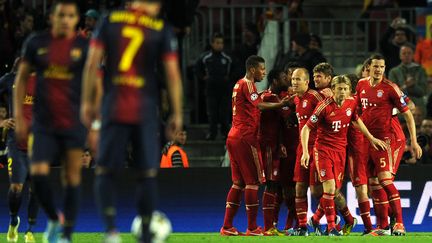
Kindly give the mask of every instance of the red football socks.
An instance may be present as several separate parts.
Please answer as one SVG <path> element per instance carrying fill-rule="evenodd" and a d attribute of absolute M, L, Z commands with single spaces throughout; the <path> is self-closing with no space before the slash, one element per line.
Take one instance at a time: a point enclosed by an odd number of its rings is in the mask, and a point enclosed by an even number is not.
<path fill-rule="evenodd" d="M 323 194 L 323 195 L 321 199 L 320 198 L 320 203 L 322 206 L 325 212 L 325 214 L 327 221 L 328 226 L 327 226 L 329 231 L 334 228 L 335 228 L 335 211 L 334 194 L 324 193 Z"/>
<path fill-rule="evenodd" d="M 367 231 L 371 231 L 372 229 L 372 225 L 370 217 L 370 204 L 369 200 L 367 200 L 363 202 L 359 202 L 359 205 L 360 215 L 363 221 L 364 226 Z"/>
<path fill-rule="evenodd" d="M 387 195 L 390 206 L 392 208 L 392 212 L 396 220 L 396 223 L 403 223 L 402 214 L 402 210 L 400 198 L 400 195 L 393 182 L 391 178 L 388 179 L 380 180 L 380 183 L 383 187 Z"/>
<path fill-rule="evenodd" d="M 258 198 L 258 189 L 245 188 L 245 199 L 246 209 L 248 221 L 248 229 L 251 230 L 255 230 L 257 227 L 257 223 L 256 223 L 259 205 Z"/>
<path fill-rule="evenodd" d="M 308 205 L 307 198 L 305 197 L 296 197 L 295 201 L 297 217 L 298 219 L 298 226 L 301 227 L 307 227 L 307 215 Z"/>
<path fill-rule="evenodd" d="M 389 204 L 386 191 L 381 187 L 377 188 L 377 186 L 375 185 L 371 185 L 372 189 L 371 194 L 374 201 L 374 206 L 375 212 L 377 219 L 377 224 L 380 228 L 385 229 L 389 225 L 388 220 L 388 210 Z"/>
<path fill-rule="evenodd" d="M 226 208 L 223 227 L 227 229 L 233 227 L 233 220 L 237 212 L 241 202 L 242 194 L 243 190 L 236 187 L 231 187 L 229 192 L 227 196 Z"/>
<path fill-rule="evenodd" d="M 275 207 L 276 199 L 275 201 L 276 194 L 274 193 L 265 191 L 263 194 L 262 204 L 263 209 L 264 225 L 264 231 L 271 230 L 269 229 L 273 228 L 274 216 Z"/>

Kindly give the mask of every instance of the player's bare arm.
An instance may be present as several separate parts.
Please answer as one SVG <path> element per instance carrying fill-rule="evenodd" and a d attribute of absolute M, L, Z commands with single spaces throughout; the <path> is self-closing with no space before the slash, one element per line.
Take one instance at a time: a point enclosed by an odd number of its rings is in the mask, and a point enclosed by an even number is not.
<path fill-rule="evenodd" d="M 361 119 L 360 118 L 356 121 L 352 121 L 353 125 L 361 131 L 364 135 L 370 142 L 374 149 L 379 150 L 386 150 L 388 147 L 388 145 L 383 141 L 374 137 L 369 131 Z"/>
<path fill-rule="evenodd" d="M 175 59 L 172 59 L 164 61 L 164 65 L 166 76 L 168 92 L 170 98 L 172 113 L 167 125 L 166 135 L 169 140 L 180 130 L 183 125 L 183 115 L 182 111 L 183 103 L 182 96 L 183 98 L 183 91 L 181 78 L 179 68 L 178 61 Z"/>
<path fill-rule="evenodd" d="M 98 68 L 101 62 L 104 52 L 102 48 L 97 46 L 90 46 L 84 70 L 83 71 L 82 93 L 81 108 L 81 119 L 84 125 L 89 128 L 97 115 L 95 100 L 93 96 L 95 93 L 98 77 Z"/>
<path fill-rule="evenodd" d="M 410 134 L 411 144 L 414 154 L 415 158 L 420 159 L 422 155 L 422 150 L 418 143 L 417 144 L 416 130 L 414 118 L 410 110 L 405 111 L 407 112 L 402 113 L 407 124 L 408 129 Z"/>
<path fill-rule="evenodd" d="M 19 66 L 17 74 L 15 81 L 15 88 L 13 91 L 13 100 L 15 123 L 15 131 L 18 141 L 23 141 L 26 137 L 28 129 L 25 123 L 23 112 L 23 104 L 22 100 L 24 99 L 27 83 L 31 73 L 32 68 L 30 64 L 26 61 L 22 60 Z"/>
<path fill-rule="evenodd" d="M 309 165 L 310 156 L 309 153 L 308 149 L 309 137 L 311 129 L 311 128 L 306 125 L 302 128 L 301 133 L 301 141 L 302 149 L 301 166 L 307 169 Z"/>

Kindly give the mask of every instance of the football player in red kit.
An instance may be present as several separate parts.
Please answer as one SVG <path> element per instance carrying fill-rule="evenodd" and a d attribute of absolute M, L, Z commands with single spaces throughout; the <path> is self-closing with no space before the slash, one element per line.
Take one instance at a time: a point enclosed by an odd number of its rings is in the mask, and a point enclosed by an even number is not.
<path fill-rule="evenodd" d="M 278 203 L 276 198 L 281 196 L 278 191 L 280 183 L 280 157 L 286 157 L 286 150 L 280 142 L 280 137 L 282 126 L 282 121 L 281 110 L 265 110 L 261 112 L 258 137 L 266 180 L 266 186 L 263 195 L 262 203 L 264 220 L 264 227 L 265 235 L 282 235 L 273 224 L 276 222 L 275 215 L 275 208 Z M 279 102 L 279 96 L 281 92 L 287 89 L 286 80 L 286 74 L 281 69 L 274 69 L 269 72 L 267 80 L 268 80 L 269 89 L 264 91 L 261 96 L 264 102 Z"/>
<path fill-rule="evenodd" d="M 363 148 L 365 152 L 361 159 L 365 161 L 370 159 L 373 163 L 372 170 L 369 171 L 369 182 L 371 190 L 371 194 L 374 200 L 379 228 L 371 232 L 371 235 L 390 235 L 390 229 L 388 221 L 388 207 L 391 206 L 396 222 L 393 228 L 393 235 L 405 235 L 405 229 L 402 218 L 402 211 L 399 193 L 393 182 L 393 174 L 395 166 L 393 151 L 395 140 L 391 125 L 392 115 L 392 109 L 395 107 L 401 112 L 407 122 L 409 132 L 414 153 L 416 158 L 420 158 L 423 152 L 417 142 L 416 135 L 416 130 L 413 117 L 401 92 L 397 85 L 384 78 L 385 60 L 381 55 L 377 54 L 371 57 L 370 73 L 370 77 L 359 81 L 356 90 L 358 95 L 357 98 L 359 105 L 362 109 L 362 119 L 370 131 L 372 135 L 387 142 L 389 146 L 383 151 L 378 151 L 371 148 L 369 144 L 365 143 Z"/>
<path fill-rule="evenodd" d="M 344 175 L 348 127 L 352 121 L 358 120 L 358 124 L 363 133 L 369 138 L 374 147 L 378 146 L 384 149 L 386 145 L 384 142 L 374 138 L 367 130 L 363 123 L 357 118 L 356 111 L 357 104 L 355 99 L 348 97 L 350 95 L 351 83 L 347 77 L 343 76 L 337 76 L 332 79 L 331 88 L 334 97 L 330 97 L 319 103 L 301 132 L 301 141 L 303 149 L 301 163 L 303 167 L 308 168 L 310 156 L 307 148 L 305 148 L 309 142 L 309 135 L 312 130 L 317 129 L 317 136 L 315 143 L 313 156 L 316 169 L 318 173 L 319 179 L 323 184 L 323 195 L 320 200 L 320 205 L 324 209 L 328 225 L 327 231 L 329 235 L 340 236 L 340 232 L 336 229 L 335 216 L 335 204 L 334 200 L 336 192 L 341 188 Z"/>
<path fill-rule="evenodd" d="M 233 88 L 232 99 L 232 127 L 228 135 L 226 145 L 230 157 L 232 177 L 233 184 L 227 196 L 226 208 L 224 220 L 224 224 L 220 231 L 221 235 L 232 236 L 242 235 L 233 225 L 233 219 L 240 205 L 242 194 L 245 193 L 245 201 L 248 220 L 248 227 L 245 235 L 256 236 L 264 235 L 261 227 L 257 226 L 256 220 L 259 206 L 258 197 L 258 193 L 259 185 L 265 182 L 265 178 L 257 136 L 258 132 L 260 110 L 271 109 L 278 109 L 288 104 L 288 99 L 284 99 L 276 103 L 263 102 L 256 89 L 255 82 L 259 82 L 265 77 L 265 61 L 262 57 L 256 56 L 250 56 L 246 62 L 246 68 L 247 72 L 244 78 L 240 79 Z"/>

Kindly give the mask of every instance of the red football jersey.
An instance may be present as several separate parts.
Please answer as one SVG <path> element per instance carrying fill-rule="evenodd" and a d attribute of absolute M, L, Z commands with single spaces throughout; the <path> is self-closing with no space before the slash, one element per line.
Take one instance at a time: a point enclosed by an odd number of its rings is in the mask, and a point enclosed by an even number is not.
<path fill-rule="evenodd" d="M 255 84 L 251 81 L 245 78 L 238 80 L 233 89 L 232 98 L 232 127 L 229 133 L 229 136 L 233 136 L 256 140 L 258 131 L 260 112 L 257 106 L 262 100 L 260 96 L 257 91 Z"/>
<path fill-rule="evenodd" d="M 291 109 L 288 107 L 283 107 L 281 111 L 282 123 L 282 130 L 281 143 L 290 151 L 296 151 L 299 141 L 299 135 L 298 122 L 296 116 L 295 110 Z M 288 92 L 281 92 L 280 96 L 279 94 L 280 99 L 282 99 L 287 96 L 289 96 Z"/>
<path fill-rule="evenodd" d="M 312 129 L 317 129 L 317 137 L 315 145 L 318 149 L 325 149 L 343 151 L 346 149 L 347 141 L 347 135 L 348 129 L 352 120 L 357 120 L 358 118 L 356 112 L 357 102 L 353 97 L 346 98 L 341 107 L 338 106 L 334 99 L 330 97 L 319 103 L 306 125 Z"/>
<path fill-rule="evenodd" d="M 303 96 L 299 97 L 295 97 L 294 101 L 296 108 L 296 113 L 298 121 L 299 127 L 299 133 L 307 122 L 309 118 L 313 113 L 314 110 L 318 104 L 320 102 L 324 100 L 324 95 L 319 93 L 315 90 L 309 89 Z M 316 135 L 316 131 L 311 131 L 309 141 L 309 145 L 313 145 L 315 141 Z"/>
<path fill-rule="evenodd" d="M 362 109 L 362 113 L 361 117 L 366 126 L 373 136 L 382 139 L 386 137 L 391 137 L 392 130 L 391 129 L 392 110 L 394 106 L 401 112 L 406 112 L 408 108 L 402 93 L 397 85 L 384 78 L 381 82 L 374 86 L 370 85 L 370 78 L 360 79 L 357 85 L 356 89 L 358 104 Z"/>
<path fill-rule="evenodd" d="M 266 143 L 269 145 L 279 145 L 279 135 L 281 123 L 281 117 L 280 110 L 278 109 L 276 110 L 268 110 L 262 111 L 260 115 L 259 134 L 259 139 L 260 143 Z M 276 103 L 280 102 L 278 96 L 269 90 L 265 90 L 261 96 L 262 102 L 269 102 Z"/>

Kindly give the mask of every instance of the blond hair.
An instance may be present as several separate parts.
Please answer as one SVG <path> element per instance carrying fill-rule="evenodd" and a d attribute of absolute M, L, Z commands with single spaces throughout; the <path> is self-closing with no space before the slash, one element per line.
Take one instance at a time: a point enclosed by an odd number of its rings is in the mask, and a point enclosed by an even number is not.
<path fill-rule="evenodd" d="M 347 76 L 343 75 L 339 75 L 334 77 L 333 78 L 331 82 L 331 89 L 334 89 L 337 84 L 345 84 L 349 86 L 350 87 L 352 86 L 351 83 L 350 79 Z"/>

